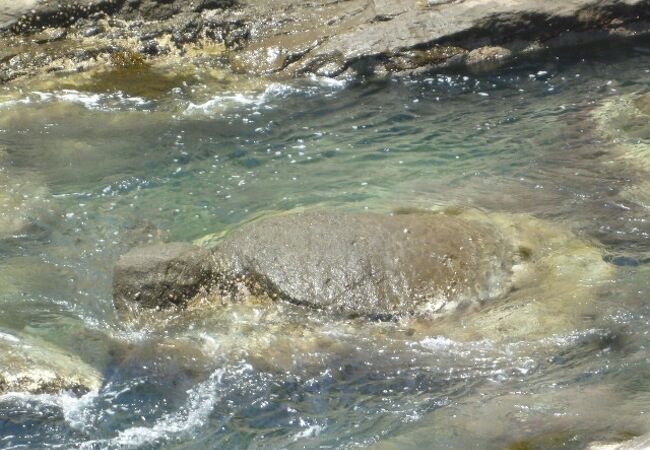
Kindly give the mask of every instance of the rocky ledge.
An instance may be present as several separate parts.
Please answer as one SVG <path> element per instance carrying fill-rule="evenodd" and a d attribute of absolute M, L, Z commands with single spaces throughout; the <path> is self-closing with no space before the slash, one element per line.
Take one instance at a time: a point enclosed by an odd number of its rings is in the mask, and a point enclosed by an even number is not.
<path fill-rule="evenodd" d="M 571 0 L 542 2 L 530 0 L 306 0 L 197 0 L 190 2 L 175 0 L 18 0 L 0 5 L 0 82 L 46 72 L 82 71 L 94 67 L 135 65 L 153 61 L 168 63 L 222 64 L 239 73 L 296 75 L 313 73 L 332 77 L 353 74 L 405 73 L 468 67 L 490 67 L 517 56 L 549 48 L 577 45 L 605 39 L 627 39 L 649 34 L 650 30 L 650 0 Z"/>

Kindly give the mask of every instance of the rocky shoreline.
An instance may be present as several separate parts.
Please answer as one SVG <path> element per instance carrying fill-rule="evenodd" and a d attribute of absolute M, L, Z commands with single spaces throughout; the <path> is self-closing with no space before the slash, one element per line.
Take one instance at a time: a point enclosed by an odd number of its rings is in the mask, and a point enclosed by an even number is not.
<path fill-rule="evenodd" d="M 308 74 L 330 77 L 361 75 L 409 74 L 437 70 L 490 69 L 518 56 L 561 47 L 582 45 L 604 40 L 626 40 L 650 35 L 650 0 L 570 0 L 563 3 L 503 0 L 347 0 L 343 1 L 233 0 L 162 1 L 148 0 L 84 0 L 74 1 L 22 0 L 0 8 L 0 83 L 45 73 L 72 73 L 97 68 L 121 68 L 153 63 L 172 66 L 177 64 L 218 65 L 239 73 L 261 76 L 273 74 L 290 77 Z"/>

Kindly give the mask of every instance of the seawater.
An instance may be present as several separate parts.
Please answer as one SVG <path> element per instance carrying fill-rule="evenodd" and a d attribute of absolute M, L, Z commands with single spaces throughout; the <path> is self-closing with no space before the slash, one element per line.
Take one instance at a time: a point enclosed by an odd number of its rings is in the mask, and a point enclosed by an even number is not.
<path fill-rule="evenodd" d="M 650 229 L 648 205 L 633 195 L 648 177 L 642 165 L 620 157 L 616 136 L 601 132 L 593 114 L 598 107 L 621 96 L 647 93 L 650 88 L 650 44 L 641 42 L 627 47 L 552 54 L 518 62 L 492 73 L 436 74 L 408 79 L 222 81 L 199 71 L 160 92 L 129 91 L 128 80 L 107 90 L 77 76 L 5 86 L 0 89 L 0 340 L 28 334 L 61 346 L 103 372 L 103 387 L 86 395 L 10 394 L 0 397 L 0 448 L 364 448 L 387 449 L 428 448 L 582 448 L 593 440 L 618 440 L 650 431 L 650 360 L 647 356 Z M 566 229 L 603 250 L 604 259 L 616 270 L 594 290 L 590 311 L 565 332 L 514 340 L 455 340 L 434 327 L 425 335 L 404 323 L 332 318 L 290 304 L 213 305 L 204 311 L 151 317 L 133 323 L 118 317 L 111 300 L 112 267 L 119 255 L 146 242 L 181 240 L 212 244 L 220 234 L 266 215 L 310 209 L 385 212 L 407 209 L 435 210 L 448 207 L 533 216 Z M 551 297 L 557 285 L 543 286 Z"/>

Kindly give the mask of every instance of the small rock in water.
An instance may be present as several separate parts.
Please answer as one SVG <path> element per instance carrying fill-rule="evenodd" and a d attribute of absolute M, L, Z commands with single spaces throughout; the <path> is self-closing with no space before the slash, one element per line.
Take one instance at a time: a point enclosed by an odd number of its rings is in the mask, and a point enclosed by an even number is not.
<path fill-rule="evenodd" d="M 102 376 L 99 371 L 87 364 L 68 350 L 63 349 L 37 338 L 21 334 L 12 334 L 1 332 L 0 337 L 0 395 L 15 392 L 26 392 L 36 394 L 48 393 L 52 394 L 68 391 L 79 395 L 100 388 Z"/>

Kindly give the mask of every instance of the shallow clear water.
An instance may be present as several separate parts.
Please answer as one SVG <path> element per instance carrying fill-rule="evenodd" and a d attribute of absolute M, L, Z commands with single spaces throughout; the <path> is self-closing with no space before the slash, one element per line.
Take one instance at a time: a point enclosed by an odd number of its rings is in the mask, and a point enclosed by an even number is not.
<path fill-rule="evenodd" d="M 648 174 L 617 157 L 616 141 L 600 132 L 591 112 L 612 98 L 650 90 L 650 43 L 634 47 L 585 50 L 585 54 L 553 54 L 487 75 L 437 75 L 410 80 L 332 82 L 318 79 L 258 85 L 218 82 L 199 73 L 150 98 L 112 91 L 100 93 L 73 78 L 54 83 L 4 87 L 0 92 L 0 255 L 0 336 L 34 335 L 71 351 L 103 373 L 102 389 L 84 396 L 11 394 L 0 397 L 0 448 L 507 448 L 579 448 L 596 439 L 615 440 L 650 431 L 650 361 L 648 357 L 649 207 L 626 193 L 640 189 Z M 118 256 L 134 245 L 160 240 L 193 240 L 221 233 L 264 215 L 309 208 L 388 212 L 405 208 L 433 209 L 452 206 L 491 212 L 524 213 L 560 225 L 599 248 L 614 269 L 589 295 L 590 309 L 567 329 L 525 339 L 453 339 L 434 326 L 426 332 L 411 323 L 332 319 L 289 304 L 233 305 L 133 323 L 120 319 L 111 302 L 112 267 Z M 552 298 L 559 287 L 547 280 L 544 294 Z M 207 246 L 217 237 L 202 239 Z"/>

